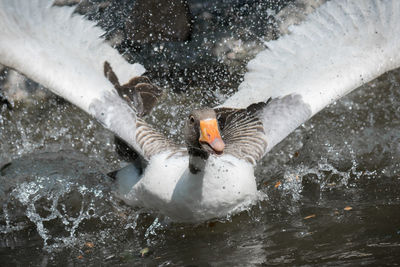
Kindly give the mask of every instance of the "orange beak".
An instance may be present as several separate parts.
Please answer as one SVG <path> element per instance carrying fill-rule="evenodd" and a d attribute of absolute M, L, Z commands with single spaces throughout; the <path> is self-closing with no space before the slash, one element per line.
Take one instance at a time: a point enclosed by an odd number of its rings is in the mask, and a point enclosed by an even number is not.
<path fill-rule="evenodd" d="M 223 142 L 218 129 L 218 124 L 216 119 L 208 119 L 206 120 L 200 120 L 200 135 L 199 142 L 206 143 L 218 154 L 222 153 L 224 149 L 225 144 Z"/>

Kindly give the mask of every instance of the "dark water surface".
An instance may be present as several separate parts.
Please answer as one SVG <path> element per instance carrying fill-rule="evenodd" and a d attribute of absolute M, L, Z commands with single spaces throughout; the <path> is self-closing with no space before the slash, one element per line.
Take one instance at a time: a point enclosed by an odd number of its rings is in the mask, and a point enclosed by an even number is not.
<path fill-rule="evenodd" d="M 365 265 L 400 265 L 400 70 L 395 70 L 380 77 L 327 108 L 303 125 L 277 146 L 263 159 L 256 171 L 259 189 L 264 193 L 265 199 L 247 211 L 231 217 L 196 225 L 171 223 L 165 218 L 123 204 L 113 194 L 113 183 L 105 174 L 124 165 L 114 151 L 113 135 L 78 109 L 53 96 L 28 102 L 15 102 L 12 111 L 2 104 L 0 116 L 0 266 L 93 265 L 203 266 L 302 265 L 346 266 Z M 160 104 L 148 119 L 173 138 L 180 140 L 181 119 L 194 107 L 217 104 L 237 87 L 246 61 L 252 55 L 245 50 L 234 50 L 248 56 L 237 61 L 230 59 L 218 59 L 218 53 L 211 48 L 209 58 L 200 58 L 179 68 L 180 59 L 168 59 L 165 64 L 179 71 L 166 74 L 155 70 L 148 73 L 167 91 Z M 254 19 L 251 11 L 261 9 L 251 1 L 244 3 L 239 1 L 232 14 L 241 14 L 250 21 Z M 232 13 L 223 14 L 207 2 L 203 5 L 212 16 L 211 26 L 226 22 Z M 226 40 L 240 40 L 240 30 L 234 28 L 229 34 L 222 30 L 214 36 L 216 46 Z M 150 70 L 158 68 L 165 70 L 165 66 L 150 57 L 141 61 Z M 201 28 L 208 25 L 203 21 L 194 33 L 193 42 L 200 42 Z M 249 36 L 242 46 L 249 45 L 261 49 Z M 142 50 L 147 52 L 162 45 L 155 44 Z M 170 51 L 182 44 L 168 44 Z M 200 16 L 199 5 L 193 15 Z"/>

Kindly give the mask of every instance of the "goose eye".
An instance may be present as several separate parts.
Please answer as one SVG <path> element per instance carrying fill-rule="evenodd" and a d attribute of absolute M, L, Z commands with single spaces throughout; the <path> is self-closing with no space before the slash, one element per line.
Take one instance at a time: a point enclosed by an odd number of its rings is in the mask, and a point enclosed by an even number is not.
<path fill-rule="evenodd" d="M 194 123 L 194 121 L 195 121 L 193 116 L 189 116 L 191 117 L 189 119 L 190 123 Z"/>

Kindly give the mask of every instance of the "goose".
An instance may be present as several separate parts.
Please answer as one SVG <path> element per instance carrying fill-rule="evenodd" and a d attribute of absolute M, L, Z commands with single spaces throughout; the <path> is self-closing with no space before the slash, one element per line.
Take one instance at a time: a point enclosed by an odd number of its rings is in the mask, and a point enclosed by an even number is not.
<path fill-rule="evenodd" d="M 186 146 L 179 146 L 159 133 L 140 116 L 150 111 L 157 93 L 152 91 L 152 85 L 145 81 L 146 90 L 137 90 L 138 78 L 146 71 L 139 63 L 129 64 L 119 53 L 103 41 L 103 31 L 79 15 L 73 14 L 74 8 L 53 6 L 51 0 L 0 0 L 0 63 L 16 70 L 49 89 L 91 115 L 136 151 L 144 161 L 143 170 L 130 166 L 115 174 L 121 189 L 119 195 L 128 204 L 153 210 L 177 222 L 199 222 L 234 214 L 248 208 L 260 199 L 253 168 L 259 160 L 290 133 L 326 106 L 355 89 L 388 71 L 400 67 L 400 2 L 396 0 L 332 0 L 322 5 L 299 25 L 289 28 L 289 34 L 265 43 L 267 48 L 248 63 L 248 70 L 237 92 L 217 107 L 191 111 L 182 130 L 185 137 Z M 121 87 L 133 89 L 135 97 L 129 99 L 120 91 Z"/>

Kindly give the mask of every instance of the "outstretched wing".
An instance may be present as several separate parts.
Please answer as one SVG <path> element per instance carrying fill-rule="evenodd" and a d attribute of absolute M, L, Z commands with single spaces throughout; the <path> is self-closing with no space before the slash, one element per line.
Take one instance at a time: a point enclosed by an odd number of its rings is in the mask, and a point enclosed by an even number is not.
<path fill-rule="evenodd" d="M 248 65 L 248 71 L 237 93 L 228 99 L 219 107 L 232 108 L 245 108 L 253 103 L 263 102 L 272 97 L 272 101 L 255 115 L 262 123 L 267 144 L 266 153 L 296 128 L 326 106 L 341 97 L 363 84 L 379 76 L 385 72 L 400 67 L 400 1 L 394 0 L 337 0 L 327 2 L 313 13 L 301 24 L 290 28 L 291 33 L 277 40 L 266 43 L 267 49 L 259 53 Z"/>
<path fill-rule="evenodd" d="M 30 1 L 18 0 L 0 0 L 0 63 L 15 69 L 41 84 L 93 116 L 106 127 L 121 138 L 144 157 L 148 159 L 157 151 L 156 147 L 163 149 L 168 149 L 168 141 L 160 134 L 138 117 L 134 109 L 123 99 L 119 96 L 113 85 L 104 75 L 104 63 L 108 62 L 112 66 L 119 81 L 123 84 L 127 83 L 132 77 L 139 76 L 146 70 L 139 64 L 130 64 L 114 49 L 104 42 L 102 37 L 105 33 L 92 22 L 85 20 L 81 15 L 73 14 L 74 8 L 52 6 L 52 0 L 34 0 Z"/>

